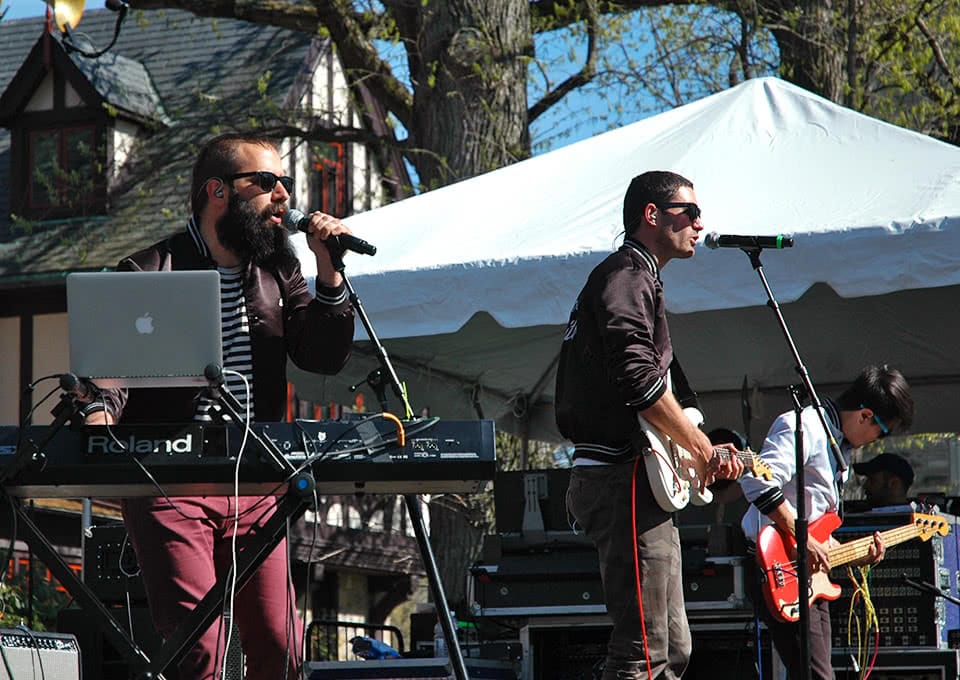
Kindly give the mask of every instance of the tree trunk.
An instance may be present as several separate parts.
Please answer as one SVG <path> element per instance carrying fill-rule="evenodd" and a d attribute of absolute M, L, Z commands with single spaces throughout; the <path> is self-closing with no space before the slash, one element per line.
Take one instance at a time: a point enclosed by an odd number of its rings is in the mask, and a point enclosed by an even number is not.
<path fill-rule="evenodd" d="M 532 54 L 532 37 L 530 15 L 527 0 L 449 0 L 419 4 L 407 13 L 397 12 L 402 35 L 416 36 L 416 42 L 407 46 L 411 77 L 414 83 L 413 129 L 408 131 L 422 185 L 430 188 L 447 184 L 507 165 L 530 155 L 527 119 L 527 61 L 523 56 Z"/>
<path fill-rule="evenodd" d="M 433 498 L 429 504 L 430 526 L 430 542 L 434 552 L 438 569 L 448 603 L 451 608 L 462 609 L 466 601 L 466 584 L 469 566 L 476 560 L 480 553 L 484 528 L 460 497 L 453 495 L 444 495 Z"/>
<path fill-rule="evenodd" d="M 780 50 L 784 78 L 803 88 L 818 93 L 832 101 L 841 103 L 845 85 L 844 64 L 846 56 L 846 41 L 843 35 L 843 28 L 847 23 L 845 15 L 846 0 L 782 0 L 768 4 L 777 6 L 767 15 Z"/>

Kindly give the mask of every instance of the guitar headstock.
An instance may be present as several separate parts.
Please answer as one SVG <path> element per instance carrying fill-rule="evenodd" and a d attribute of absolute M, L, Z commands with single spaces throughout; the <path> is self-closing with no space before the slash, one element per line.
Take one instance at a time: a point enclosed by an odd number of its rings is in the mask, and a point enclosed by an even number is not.
<path fill-rule="evenodd" d="M 919 538 L 924 541 L 928 540 L 938 533 L 941 536 L 946 536 L 950 530 L 950 526 L 945 518 L 939 516 L 917 513 L 913 513 L 913 523 L 917 530 Z"/>
<path fill-rule="evenodd" d="M 748 448 L 744 450 L 744 454 L 750 457 L 750 466 L 752 473 L 755 477 L 762 478 L 767 481 L 771 481 L 772 477 L 772 472 L 765 462 L 754 452 Z"/>

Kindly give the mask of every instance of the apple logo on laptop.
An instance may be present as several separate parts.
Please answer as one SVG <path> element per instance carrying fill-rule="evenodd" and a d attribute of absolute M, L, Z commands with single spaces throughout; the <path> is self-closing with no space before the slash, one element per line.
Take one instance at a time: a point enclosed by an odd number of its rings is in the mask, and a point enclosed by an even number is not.
<path fill-rule="evenodd" d="M 135 324 L 136 330 L 141 334 L 150 334 L 154 332 L 153 319 L 149 313 L 147 313 L 136 319 Z"/>

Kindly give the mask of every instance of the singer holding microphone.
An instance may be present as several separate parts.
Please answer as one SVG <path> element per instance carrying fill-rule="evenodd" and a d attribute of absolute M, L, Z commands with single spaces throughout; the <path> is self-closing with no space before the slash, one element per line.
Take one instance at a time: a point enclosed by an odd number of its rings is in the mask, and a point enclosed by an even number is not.
<path fill-rule="evenodd" d="M 304 232 L 317 264 L 317 295 L 310 294 L 283 222 L 294 181 L 284 174 L 281 156 L 272 140 L 241 134 L 225 134 L 206 142 L 194 165 L 191 188 L 192 216 L 185 229 L 121 261 L 117 269 L 154 271 L 216 269 L 220 272 L 225 386 L 256 421 L 282 421 L 286 402 L 286 365 L 288 357 L 304 370 L 324 374 L 336 374 L 345 364 L 353 347 L 354 317 L 341 274 L 335 268 L 330 248 L 339 251 L 350 232 L 338 218 L 318 212 L 300 216 L 295 225 Z M 274 512 L 275 498 L 209 496 L 123 499 L 123 517 L 140 565 L 154 624 L 163 637 L 170 637 L 211 588 L 231 567 L 231 541 L 236 530 L 239 551 Z M 293 584 L 288 582 L 288 554 L 283 540 L 236 595 L 233 613 L 246 657 L 246 680 L 279 680 L 300 678 L 302 633 L 294 603 Z M 198 398 L 194 388 L 143 388 L 107 391 L 84 410 L 86 423 L 184 423 L 190 421 L 219 422 L 218 404 Z M 195 680 L 220 678 L 227 632 L 218 619 L 180 662 L 180 678 Z M 241 374 L 250 388 L 250 401 Z"/>

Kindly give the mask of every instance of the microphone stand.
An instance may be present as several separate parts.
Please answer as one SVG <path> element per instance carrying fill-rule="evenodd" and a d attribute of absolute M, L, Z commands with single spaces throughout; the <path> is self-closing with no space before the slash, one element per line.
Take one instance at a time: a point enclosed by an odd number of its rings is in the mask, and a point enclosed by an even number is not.
<path fill-rule="evenodd" d="M 409 493 L 403 495 L 408 512 L 414 527 L 415 534 L 427 574 L 429 584 L 448 651 L 449 657 L 456 680 L 469 680 L 469 677 L 435 559 L 427 534 L 421 507 L 421 498 L 415 494 Z M 387 406 L 384 382 L 388 384 L 401 401 L 404 411 L 404 419 L 408 419 L 412 411 L 405 392 L 394 368 L 367 315 L 362 303 L 346 273 L 341 249 L 328 248 L 334 267 L 342 276 L 351 303 L 373 345 L 380 364 L 380 373 L 372 372 L 367 380 L 374 387 L 384 412 Z"/>
<path fill-rule="evenodd" d="M 795 528 L 798 568 L 798 602 L 800 618 L 800 649 L 803 654 L 803 679 L 808 680 L 811 676 L 811 667 L 809 661 L 809 580 L 807 576 L 807 520 L 804 501 L 802 436 L 800 399 L 795 387 L 790 388 L 797 410 L 796 470 L 797 486 L 797 516 Z M 757 272 L 768 299 L 767 304 L 774 313 L 795 362 L 795 367 L 825 434 L 839 472 L 848 469 L 838 443 L 831 432 L 822 409 L 822 404 L 796 346 L 778 304 L 765 276 L 760 258 L 761 246 L 740 249 L 749 257 L 753 269 Z"/>
<path fill-rule="evenodd" d="M 61 393 L 58 404 L 49 412 L 54 416 L 54 420 L 45 430 L 45 434 L 39 443 L 22 436 L 18 437 L 17 448 L 13 457 L 0 471 L 0 486 L 24 469 L 33 466 L 43 468 L 46 463 L 46 447 L 67 423 L 76 423 L 81 409 L 75 389 L 82 381 L 72 374 L 63 374 L 60 379 Z M 20 425 L 21 433 L 27 428 L 27 421 Z M 83 379 L 83 384 L 90 385 L 89 381 Z"/>
<path fill-rule="evenodd" d="M 806 513 L 804 455 L 802 416 L 803 409 L 799 387 L 792 385 L 788 388 L 794 405 L 795 419 L 795 455 L 797 496 L 796 503 L 797 516 L 795 520 L 794 532 L 796 544 L 797 564 L 799 645 L 799 649 L 802 668 L 802 679 L 807 680 L 811 679 L 811 664 L 809 644 L 809 601 L 807 584 L 810 580 L 808 558 L 808 522 Z"/>

